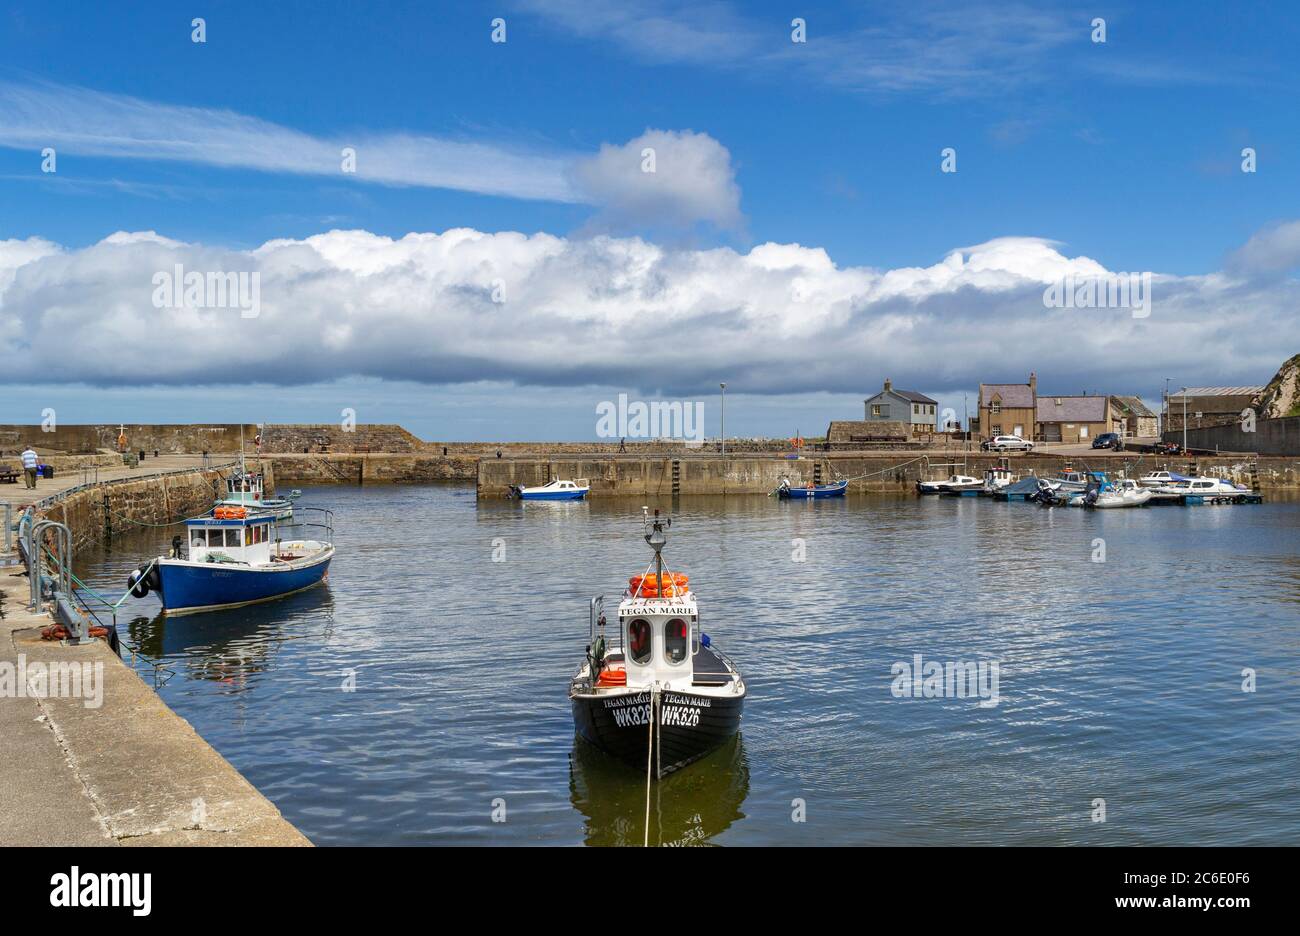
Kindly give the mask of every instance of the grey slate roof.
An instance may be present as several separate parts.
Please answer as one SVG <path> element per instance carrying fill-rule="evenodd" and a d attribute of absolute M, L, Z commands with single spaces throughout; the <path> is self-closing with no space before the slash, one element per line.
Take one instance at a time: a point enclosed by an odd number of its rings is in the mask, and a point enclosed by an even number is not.
<path fill-rule="evenodd" d="M 1157 415 L 1150 410 L 1140 398 L 1135 396 L 1118 396 L 1113 398 L 1131 414 L 1138 417 L 1154 417 Z"/>
<path fill-rule="evenodd" d="M 1197 387 L 1187 388 L 1186 394 L 1189 398 L 1196 397 L 1221 396 L 1252 396 L 1263 392 L 1264 387 L 1246 386 L 1233 387 L 1222 386 L 1218 387 Z M 1182 399 L 1183 392 L 1171 392 L 1170 399 Z"/>
<path fill-rule="evenodd" d="M 1002 408 L 1032 408 L 1034 404 L 1034 396 L 1028 384 L 981 384 L 981 394 L 980 407 L 988 406 L 995 394 L 1000 395 Z"/>
<path fill-rule="evenodd" d="M 1040 395 L 1037 404 L 1036 418 L 1039 423 L 1057 422 L 1080 423 L 1087 422 L 1098 423 L 1107 421 L 1109 396 L 1062 396 Z"/>
<path fill-rule="evenodd" d="M 893 392 L 914 403 L 929 404 L 937 405 L 937 401 L 915 391 L 902 390 L 894 389 Z"/>

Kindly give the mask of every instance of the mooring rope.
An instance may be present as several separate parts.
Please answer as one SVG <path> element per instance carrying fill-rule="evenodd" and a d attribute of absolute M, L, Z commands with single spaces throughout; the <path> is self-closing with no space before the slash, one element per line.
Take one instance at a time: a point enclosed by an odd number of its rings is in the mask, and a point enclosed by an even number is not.
<path fill-rule="evenodd" d="M 649 841 L 653 756 L 655 749 L 655 738 L 657 721 L 656 714 L 657 686 L 650 686 L 650 716 L 648 732 L 647 769 L 644 847 L 648 847 Z"/>

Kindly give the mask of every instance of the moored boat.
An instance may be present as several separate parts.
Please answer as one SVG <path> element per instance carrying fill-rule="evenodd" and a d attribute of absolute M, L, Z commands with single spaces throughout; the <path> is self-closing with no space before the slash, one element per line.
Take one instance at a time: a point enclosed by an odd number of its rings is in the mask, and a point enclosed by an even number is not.
<path fill-rule="evenodd" d="M 292 517 L 294 496 L 288 498 L 266 497 L 264 489 L 264 475 L 259 471 L 249 472 L 241 466 L 226 481 L 226 496 L 217 502 L 216 507 L 241 507 L 254 511 L 270 513 L 277 519 L 288 519 Z"/>
<path fill-rule="evenodd" d="M 1117 482 L 1107 484 L 1098 489 L 1088 491 L 1083 498 L 1083 506 L 1099 509 L 1109 509 L 1142 506 L 1150 501 L 1153 493 L 1150 489 L 1142 487 L 1139 482 L 1131 479 L 1124 479 Z"/>
<path fill-rule="evenodd" d="M 738 668 L 702 633 L 696 597 L 686 576 L 669 572 L 661 555 L 670 521 L 655 513 L 653 518 L 645 517 L 646 540 L 655 553 L 649 572 L 633 577 L 618 606 L 615 631 L 608 635 L 602 596 L 591 598 L 588 648 L 585 660 L 571 681 L 569 694 L 577 735 L 611 756 L 658 778 L 688 765 L 726 742 L 738 731 L 747 691 Z"/>
<path fill-rule="evenodd" d="M 783 478 L 775 493 L 782 499 L 820 499 L 844 496 L 849 481 L 845 480 L 839 480 L 823 485 L 815 485 L 810 482 L 805 486 L 792 486 L 787 478 Z"/>
<path fill-rule="evenodd" d="M 1158 494 L 1171 496 L 1184 505 L 1193 505 L 1235 503 L 1244 502 L 1252 493 L 1249 488 L 1221 478 L 1205 477 L 1193 477 L 1155 489 Z"/>
<path fill-rule="evenodd" d="M 589 493 L 590 487 L 588 479 L 582 478 L 573 480 L 554 479 L 545 485 L 533 486 L 511 485 L 509 489 L 509 496 L 522 500 L 582 500 Z"/>
<path fill-rule="evenodd" d="M 954 474 L 941 481 L 917 481 L 917 490 L 919 494 L 941 494 L 947 492 L 955 492 L 965 490 L 977 491 L 982 487 L 983 483 L 980 479 L 970 476 Z"/>
<path fill-rule="evenodd" d="M 218 506 L 210 515 L 185 521 L 187 536 L 174 538 L 171 553 L 141 565 L 127 580 L 134 596 L 141 598 L 155 590 L 167 615 L 226 609 L 272 600 L 312 587 L 327 579 L 329 565 L 334 555 L 332 512 L 319 508 L 304 508 L 320 515 L 321 522 L 289 524 L 289 528 L 313 528 L 322 539 L 284 539 L 282 526 L 273 514 L 232 506 Z"/>

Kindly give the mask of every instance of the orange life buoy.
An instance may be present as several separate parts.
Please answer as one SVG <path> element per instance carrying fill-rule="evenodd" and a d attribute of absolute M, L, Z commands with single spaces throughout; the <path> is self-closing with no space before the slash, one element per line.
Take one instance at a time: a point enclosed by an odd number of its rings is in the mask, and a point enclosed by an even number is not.
<path fill-rule="evenodd" d="M 597 685 L 610 686 L 626 686 L 626 671 L 622 669 L 605 669 L 600 672 L 597 681 Z"/>

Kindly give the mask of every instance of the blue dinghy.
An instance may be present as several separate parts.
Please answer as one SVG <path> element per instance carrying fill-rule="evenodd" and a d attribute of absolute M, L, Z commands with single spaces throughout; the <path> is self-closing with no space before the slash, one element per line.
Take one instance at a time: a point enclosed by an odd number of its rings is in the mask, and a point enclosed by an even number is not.
<path fill-rule="evenodd" d="M 784 479 L 777 490 L 778 496 L 783 499 L 820 499 L 844 496 L 849 481 L 842 480 L 819 486 L 810 485 L 803 487 L 796 487 L 789 484 L 788 479 Z"/>

